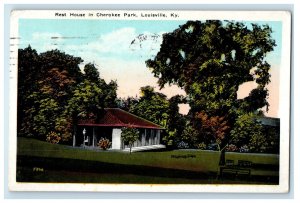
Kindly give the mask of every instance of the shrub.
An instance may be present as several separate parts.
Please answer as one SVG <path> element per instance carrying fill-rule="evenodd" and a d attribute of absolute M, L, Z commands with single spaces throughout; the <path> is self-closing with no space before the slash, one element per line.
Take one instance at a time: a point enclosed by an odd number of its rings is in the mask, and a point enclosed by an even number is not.
<path fill-rule="evenodd" d="M 206 145 L 204 142 L 202 142 L 196 146 L 198 147 L 196 148 L 203 150 L 205 150 L 207 146 Z"/>
<path fill-rule="evenodd" d="M 52 131 L 49 133 L 48 133 L 46 137 L 46 141 L 50 143 L 55 144 L 59 143 L 59 142 L 61 139 L 61 137 L 56 133 Z"/>
<path fill-rule="evenodd" d="M 242 152 L 249 152 L 249 149 L 247 145 L 243 145 L 242 148 L 241 146 L 239 151 Z"/>
<path fill-rule="evenodd" d="M 188 149 L 189 148 L 189 144 L 183 141 L 179 142 L 177 147 L 180 149 Z"/>
<path fill-rule="evenodd" d="M 234 152 L 238 150 L 238 147 L 236 145 L 232 144 L 231 144 L 226 147 L 226 151 L 230 152 Z"/>
<path fill-rule="evenodd" d="M 103 138 L 101 138 L 98 143 L 97 145 L 101 148 L 101 149 L 106 150 L 111 146 L 111 141 L 110 143 L 109 139 Z"/>

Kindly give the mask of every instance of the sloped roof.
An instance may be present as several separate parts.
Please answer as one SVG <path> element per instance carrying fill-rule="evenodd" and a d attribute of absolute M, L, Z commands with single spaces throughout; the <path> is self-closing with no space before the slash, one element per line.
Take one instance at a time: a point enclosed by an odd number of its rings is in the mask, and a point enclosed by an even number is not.
<path fill-rule="evenodd" d="M 92 120 L 80 120 L 78 123 L 79 126 L 96 126 L 117 127 L 129 127 L 140 128 L 159 129 L 163 129 L 162 127 L 154 123 L 142 118 L 130 113 L 118 108 L 105 108 L 103 112 L 98 121 Z"/>

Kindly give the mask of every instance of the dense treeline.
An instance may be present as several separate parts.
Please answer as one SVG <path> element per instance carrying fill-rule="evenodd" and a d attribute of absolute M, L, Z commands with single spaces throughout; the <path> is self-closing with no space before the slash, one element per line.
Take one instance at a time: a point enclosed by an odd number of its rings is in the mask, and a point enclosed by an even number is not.
<path fill-rule="evenodd" d="M 79 57 L 75 57 L 56 50 L 49 51 L 39 54 L 29 46 L 24 49 L 20 49 L 18 53 L 18 135 L 34 136 L 44 140 L 48 134 L 52 132 L 56 133 L 64 142 L 69 141 L 72 136 L 74 125 L 79 118 L 95 118 L 104 107 L 116 107 L 117 85 L 115 81 L 106 82 L 100 78 L 99 73 L 93 64 L 88 63 L 84 67 L 83 73 L 78 66 L 84 61 Z"/>

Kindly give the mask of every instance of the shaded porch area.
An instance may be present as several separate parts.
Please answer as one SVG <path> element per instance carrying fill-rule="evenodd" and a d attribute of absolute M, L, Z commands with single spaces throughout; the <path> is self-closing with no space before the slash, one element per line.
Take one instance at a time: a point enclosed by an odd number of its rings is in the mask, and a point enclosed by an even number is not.
<path fill-rule="evenodd" d="M 111 144 L 109 148 L 110 149 L 122 150 L 128 148 L 130 146 L 123 142 L 121 138 L 121 128 L 106 127 L 92 126 L 78 126 L 77 129 L 76 134 L 73 138 L 73 147 L 90 147 L 94 148 L 98 147 L 98 144 L 101 138 L 104 138 L 109 140 Z M 164 148 L 164 145 L 160 145 L 161 141 L 160 131 L 162 130 L 156 129 L 138 129 L 139 133 L 139 139 L 133 143 L 133 148 L 137 148 L 136 151 L 144 150 L 148 149 L 150 150 L 155 148 L 155 147 L 152 148 L 148 146 L 156 146 L 156 148 L 160 148 Z"/>

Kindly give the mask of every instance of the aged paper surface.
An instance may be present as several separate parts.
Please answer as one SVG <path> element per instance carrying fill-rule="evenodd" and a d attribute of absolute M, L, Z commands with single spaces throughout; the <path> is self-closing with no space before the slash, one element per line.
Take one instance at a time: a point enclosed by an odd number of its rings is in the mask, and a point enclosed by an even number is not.
<path fill-rule="evenodd" d="M 10 120 L 9 133 L 10 154 L 9 185 L 11 191 L 128 191 L 151 192 L 256 192 L 284 193 L 288 191 L 289 179 L 290 42 L 291 25 L 290 13 L 278 11 L 232 11 L 171 11 L 103 10 L 24 10 L 11 12 L 10 56 Z M 258 61 L 247 74 L 252 78 L 240 84 L 234 101 L 223 108 L 214 107 L 220 103 L 209 99 L 224 95 L 232 90 L 216 89 L 221 86 L 226 89 L 228 74 L 219 75 L 227 67 L 243 68 L 253 62 L 254 58 Z M 175 114 L 161 108 L 157 119 L 145 111 L 155 107 L 154 100 L 146 100 L 147 91 L 159 98 L 157 108 L 171 103 L 171 98 L 177 95 L 184 97 L 185 102 L 178 103 L 178 116 L 188 122 L 202 119 L 201 130 L 192 138 L 185 138 L 193 133 L 185 125 L 181 132 L 176 119 L 169 123 Z M 241 128 L 236 128 L 238 122 L 229 126 L 231 116 L 220 111 L 237 112 L 236 101 L 251 102 L 244 105 L 257 105 L 253 100 L 264 94 L 264 87 L 268 90 L 265 99 L 268 104 L 258 109 L 254 108 L 251 115 L 260 111 L 257 127 L 265 130 L 263 132 L 251 127 L 252 117 L 242 121 Z M 122 134 L 123 127 L 138 129 L 140 137 L 130 146 L 130 137 L 127 142 Z M 194 76 L 204 69 L 208 68 L 207 77 Z M 226 163 L 219 165 L 219 159 L 224 149 Z M 206 120 L 212 121 L 207 129 L 203 127 Z M 216 86 L 211 90 L 204 90 L 204 81 L 208 87 Z M 77 112 L 76 121 L 71 120 L 73 112 Z M 204 140 L 203 135 L 212 135 L 209 141 Z M 244 131 L 249 138 L 246 142 L 242 135 Z M 105 148 L 105 138 L 111 144 Z M 204 97 L 209 100 L 199 104 Z M 212 124 L 215 119 L 222 124 Z M 134 106 L 126 101 L 137 102 Z M 194 75 L 186 73 L 195 70 Z M 212 131 L 218 125 L 223 127 Z M 243 117 L 235 116 L 235 121 Z M 218 80 L 205 80 L 210 77 Z M 270 81 L 264 83 L 263 77 Z M 181 76 L 176 74 L 182 70 Z M 103 99 L 108 97 L 116 100 Z M 97 109 L 103 113 L 97 114 Z"/>

